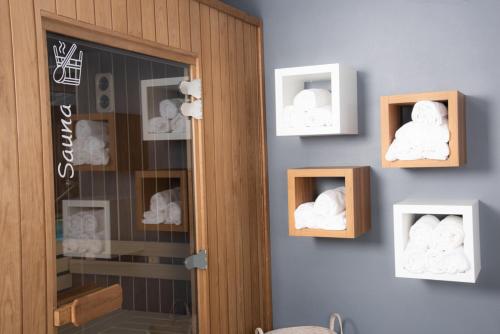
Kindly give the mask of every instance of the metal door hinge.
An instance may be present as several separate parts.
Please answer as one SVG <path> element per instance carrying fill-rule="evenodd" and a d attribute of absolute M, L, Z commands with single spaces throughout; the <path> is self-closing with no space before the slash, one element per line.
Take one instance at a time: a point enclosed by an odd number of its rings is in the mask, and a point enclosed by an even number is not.
<path fill-rule="evenodd" d="M 188 270 L 199 269 L 207 269 L 208 265 L 207 252 L 206 250 L 201 250 L 196 254 L 194 254 L 186 258 L 184 262 L 185 266 Z"/>

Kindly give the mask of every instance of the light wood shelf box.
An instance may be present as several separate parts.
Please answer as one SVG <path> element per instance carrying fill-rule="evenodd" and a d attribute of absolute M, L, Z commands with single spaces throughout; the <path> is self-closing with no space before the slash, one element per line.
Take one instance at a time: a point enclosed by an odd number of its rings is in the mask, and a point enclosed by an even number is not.
<path fill-rule="evenodd" d="M 366 166 L 358 166 L 356 167 L 338 167 L 310 168 L 288 169 L 288 193 L 289 235 L 294 236 L 317 237 L 342 238 L 355 238 L 369 231 L 371 227 L 370 190 L 370 167 Z M 347 225 L 347 229 L 343 231 L 331 231 L 316 229 L 296 229 L 294 215 L 295 209 L 301 204 L 307 202 L 314 202 L 316 194 L 315 183 L 317 178 L 343 178 L 345 182 L 346 221 Z"/>
<path fill-rule="evenodd" d="M 459 167 L 465 165 L 466 161 L 466 135 L 465 112 L 465 96 L 458 91 L 445 91 L 441 92 L 434 92 L 388 96 L 382 96 L 380 101 L 381 105 L 381 153 L 382 167 L 387 168 L 420 168 L 443 167 Z M 385 159 L 385 155 L 390 145 L 394 139 L 396 131 L 403 125 L 403 119 L 402 115 L 404 107 L 411 107 L 421 100 L 430 100 L 444 103 L 448 108 L 448 118 L 450 134 L 449 148 L 451 153 L 446 161 L 424 159 L 420 160 L 406 161 L 397 160 L 392 162 Z"/>
<path fill-rule="evenodd" d="M 143 156 L 146 162 L 146 151 L 141 138 L 141 126 L 140 115 L 124 113 L 81 113 L 71 116 L 73 128 L 78 120 L 102 121 L 107 123 L 108 127 L 108 145 L 110 158 L 108 164 L 103 166 L 95 165 L 82 165 L 74 166 L 76 171 L 111 171 L 136 170 L 142 168 Z"/>
<path fill-rule="evenodd" d="M 188 172 L 185 170 L 164 170 L 150 171 L 142 170 L 135 173 L 136 197 L 136 226 L 138 230 L 155 231 L 180 232 L 188 232 L 189 228 L 189 187 Z M 173 188 L 180 187 L 180 203 L 182 219 L 181 225 L 165 224 L 142 224 L 143 213 L 149 210 L 151 196 L 158 192 Z"/>
<path fill-rule="evenodd" d="M 406 200 L 395 204 L 393 209 L 394 219 L 395 277 L 433 280 L 450 281 L 470 283 L 475 283 L 481 270 L 480 237 L 479 214 L 479 206 L 477 200 L 463 200 L 459 201 L 455 200 Z M 427 214 L 436 216 L 441 219 L 449 215 L 456 215 L 462 217 L 465 236 L 463 246 L 465 254 L 470 264 L 470 268 L 467 272 L 454 274 L 442 273 L 444 274 L 434 274 L 429 272 L 415 273 L 406 270 L 403 265 L 404 253 L 409 240 L 409 232 L 411 227 L 419 217 Z"/>

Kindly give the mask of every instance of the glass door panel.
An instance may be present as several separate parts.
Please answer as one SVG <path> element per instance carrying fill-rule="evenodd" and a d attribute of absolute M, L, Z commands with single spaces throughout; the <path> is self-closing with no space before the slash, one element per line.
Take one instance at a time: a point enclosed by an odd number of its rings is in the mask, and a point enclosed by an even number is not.
<path fill-rule="evenodd" d="M 55 321 L 60 333 L 197 333 L 192 317 L 195 306 L 193 275 L 184 267 L 184 259 L 192 253 L 194 237 L 191 121 L 180 113 L 180 106 L 185 100 L 178 87 L 181 82 L 189 79 L 189 66 L 59 35 L 49 33 L 47 38 L 53 149 L 58 307 L 55 313 Z"/>

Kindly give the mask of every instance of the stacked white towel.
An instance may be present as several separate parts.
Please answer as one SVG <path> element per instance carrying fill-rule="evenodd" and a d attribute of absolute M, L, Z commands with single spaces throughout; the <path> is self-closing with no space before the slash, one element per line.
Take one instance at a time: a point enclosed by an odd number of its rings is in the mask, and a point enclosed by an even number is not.
<path fill-rule="evenodd" d="M 150 210 L 144 212 L 143 217 L 143 224 L 166 224 L 179 225 L 182 223 L 181 218 L 181 208 L 179 204 L 179 188 L 168 189 L 154 194 L 150 200 Z"/>
<path fill-rule="evenodd" d="M 463 228 L 463 221 L 461 217 L 455 216 L 447 216 L 440 222 L 435 216 L 429 215 L 425 215 L 412 225 L 410 229 L 408 243 L 404 251 L 402 259 L 402 264 L 404 269 L 410 272 L 420 274 L 427 272 L 435 274 L 455 274 L 467 272 L 470 268 L 469 262 L 465 254 L 463 245 L 465 236 Z"/>
<path fill-rule="evenodd" d="M 108 135 L 108 127 L 106 122 L 86 120 L 81 120 L 76 122 L 75 129 L 75 134 L 76 138 L 73 142 L 73 165 L 80 165 L 87 164 L 94 165 L 107 165 L 109 161 L 109 151 L 107 147 Z"/>
<path fill-rule="evenodd" d="M 148 128 L 149 133 L 181 133 L 186 131 L 186 117 L 182 115 L 180 108 L 184 100 L 177 98 L 167 99 L 161 101 L 159 105 L 159 110 L 160 116 L 149 119 Z"/>
<path fill-rule="evenodd" d="M 339 188 L 328 190 L 320 194 L 317 198 L 315 202 L 309 202 L 301 204 L 295 211 L 294 215 L 295 221 L 295 227 L 298 229 L 310 228 L 310 229 L 333 230 L 346 230 L 345 207 L 345 187 L 339 187 Z"/>
<path fill-rule="evenodd" d="M 387 152 L 385 157 L 387 161 L 404 160 L 418 160 L 423 159 L 444 160 L 448 159 L 450 152 L 448 143 L 450 138 L 447 115 L 447 110 L 445 105 L 439 102 L 431 101 L 419 101 L 414 106 L 411 114 L 412 120 L 404 125 L 396 131 L 394 140 L 391 144 Z"/>
<path fill-rule="evenodd" d="M 95 210 L 83 210 L 76 213 L 65 218 L 63 222 L 64 239 L 63 242 L 63 253 L 70 255 L 79 255 L 89 257 L 96 257 L 97 254 L 101 253 L 104 248 L 104 232 L 103 228 L 104 220 L 104 209 L 97 209 Z"/>
<path fill-rule="evenodd" d="M 317 127 L 329 126 L 333 125 L 333 114 L 331 106 L 331 93 L 325 89 L 305 89 L 301 91 L 294 97 L 292 105 L 285 106 L 283 112 L 283 117 L 285 124 L 292 128 Z"/>

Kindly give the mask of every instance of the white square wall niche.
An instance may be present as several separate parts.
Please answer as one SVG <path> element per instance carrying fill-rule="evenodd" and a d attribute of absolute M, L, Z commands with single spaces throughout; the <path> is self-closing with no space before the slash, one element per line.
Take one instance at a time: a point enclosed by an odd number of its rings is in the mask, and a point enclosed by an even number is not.
<path fill-rule="evenodd" d="M 328 64 L 322 65 L 275 69 L 276 117 L 276 130 L 277 136 L 303 136 L 326 135 L 358 134 L 357 99 L 357 72 L 348 66 L 340 64 Z M 316 125 L 298 121 L 291 122 L 290 109 L 287 108 L 293 105 L 294 98 L 300 91 L 312 88 L 328 89 L 331 93 L 331 120 L 330 125 Z"/>
<path fill-rule="evenodd" d="M 63 210 L 63 252 L 64 256 L 100 258 L 111 258 L 111 237 L 110 233 L 111 227 L 111 221 L 115 221 L 116 209 L 116 200 L 78 199 L 62 200 Z M 71 219 L 72 216 L 81 212 L 90 212 L 95 215 L 97 222 L 95 226 L 89 226 L 87 222 L 83 220 L 78 224 L 75 225 Z"/>
<path fill-rule="evenodd" d="M 478 200 L 462 201 L 441 201 L 432 203 L 427 201 L 406 200 L 395 204 L 393 209 L 394 213 L 394 226 L 395 268 L 395 277 L 422 279 L 474 283 L 475 283 L 481 269 L 481 265 L 480 250 Z M 461 216 L 463 218 L 464 240 L 463 244 L 465 256 L 469 263 L 469 270 L 462 273 L 451 274 L 447 273 L 438 274 L 430 272 L 426 270 L 421 273 L 409 272 L 404 266 L 404 252 L 409 241 L 409 232 L 412 225 L 422 216 L 427 214 L 436 216 L 437 218 L 442 219 L 446 216 L 451 215 Z"/>

